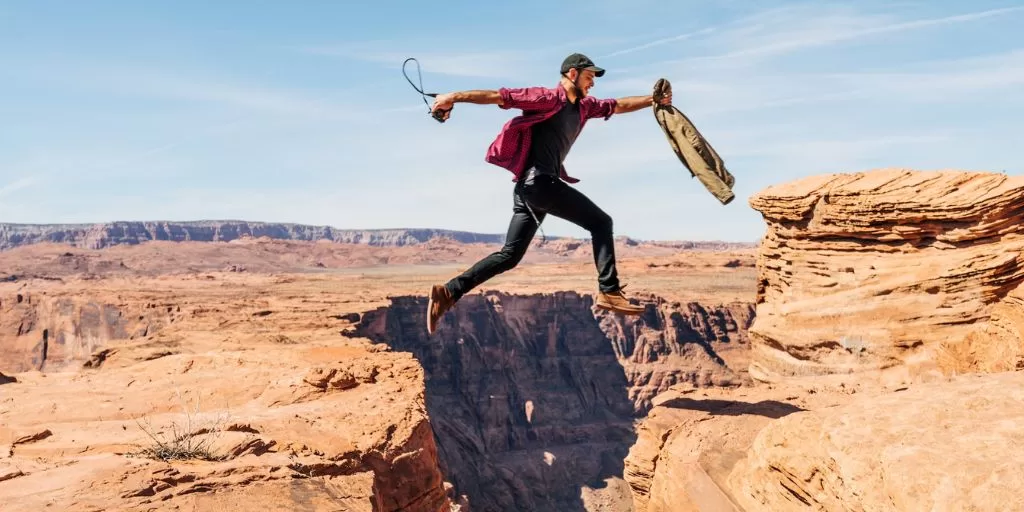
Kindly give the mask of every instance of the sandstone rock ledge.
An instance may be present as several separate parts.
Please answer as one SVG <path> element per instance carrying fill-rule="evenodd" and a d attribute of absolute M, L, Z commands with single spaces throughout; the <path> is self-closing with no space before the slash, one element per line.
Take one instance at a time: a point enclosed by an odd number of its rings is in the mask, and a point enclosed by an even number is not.
<path fill-rule="evenodd" d="M 825 510 L 890 511 L 929 510 L 1022 510 L 1024 503 L 1021 493 L 1024 488 L 1024 371 L 995 375 L 959 377 L 950 382 L 937 382 L 896 393 L 862 397 L 842 407 L 791 415 L 773 422 L 757 435 L 745 460 L 741 461 L 729 477 L 729 484 L 741 506 L 750 511 Z"/>
<path fill-rule="evenodd" d="M 23 372 L 0 392 L 0 501 L 4 511 L 67 510 L 264 510 L 437 511 L 449 509 L 423 395 L 422 368 L 406 353 L 370 353 L 358 346 L 318 346 L 315 340 L 309 345 L 282 347 L 251 345 L 241 349 L 164 355 L 153 357 L 132 346 L 119 346 L 94 369 L 63 373 Z M 206 447 L 218 458 L 209 461 L 199 450 L 183 460 L 155 460 L 137 452 L 156 446 L 155 439 L 181 450 Z"/>
<path fill-rule="evenodd" d="M 737 511 L 752 512 L 818 511 L 1017 510 L 1024 508 L 1024 427 L 1024 371 L 989 375 L 967 375 L 922 384 L 884 388 L 873 385 L 796 383 L 745 390 L 745 396 L 724 391 L 667 392 L 639 430 L 639 438 L 626 461 L 626 478 L 633 490 L 635 512 Z"/>
<path fill-rule="evenodd" d="M 1003 350 L 988 350 L 993 358 L 1017 358 L 1008 362 L 979 359 L 974 366 L 1014 367 L 1024 360 L 1019 340 L 1000 333 L 1017 328 L 1011 317 L 1022 301 L 1007 298 L 1024 279 L 1024 177 L 1011 177 L 998 173 L 885 169 L 853 174 L 816 176 L 768 188 L 751 198 L 750 205 L 762 214 L 768 226 L 758 257 L 759 280 L 756 318 L 750 332 L 753 349 L 751 375 L 769 379 L 783 375 L 809 375 L 885 368 L 915 360 L 935 360 L 976 331 L 985 339 L 1000 343 Z M 1006 330 L 987 329 L 987 323 L 1001 302 L 1005 306 L 1002 316 L 1011 319 Z"/>
<path fill-rule="evenodd" d="M 765 216 L 767 232 L 759 252 L 756 315 L 749 334 L 753 354 L 749 374 L 761 383 L 735 390 L 702 390 L 678 386 L 658 396 L 626 461 L 625 477 L 633 492 L 635 512 L 840 510 L 855 511 L 956 510 L 1024 510 L 1024 370 L 1024 324 L 1024 180 L 993 173 L 911 171 L 888 169 L 855 174 L 818 176 L 770 188 L 751 198 L 751 205 Z"/>

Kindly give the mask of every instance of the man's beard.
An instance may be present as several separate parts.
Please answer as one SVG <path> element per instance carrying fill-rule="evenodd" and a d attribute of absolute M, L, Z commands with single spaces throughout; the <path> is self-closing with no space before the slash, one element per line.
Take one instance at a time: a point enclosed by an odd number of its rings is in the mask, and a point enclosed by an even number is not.
<path fill-rule="evenodd" d="M 573 87 L 574 87 L 576 96 L 580 98 L 587 96 L 586 92 L 578 85 L 579 76 L 577 79 L 572 81 Z"/>

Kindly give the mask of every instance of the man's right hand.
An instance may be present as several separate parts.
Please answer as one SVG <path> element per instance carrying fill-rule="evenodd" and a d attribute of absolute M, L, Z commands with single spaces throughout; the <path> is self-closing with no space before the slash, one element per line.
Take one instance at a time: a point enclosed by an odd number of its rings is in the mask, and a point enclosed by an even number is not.
<path fill-rule="evenodd" d="M 435 113 L 440 110 L 447 111 L 444 115 L 445 121 L 450 115 L 450 111 L 454 105 L 453 95 L 449 92 L 444 94 L 438 94 L 431 109 L 431 113 Z"/>

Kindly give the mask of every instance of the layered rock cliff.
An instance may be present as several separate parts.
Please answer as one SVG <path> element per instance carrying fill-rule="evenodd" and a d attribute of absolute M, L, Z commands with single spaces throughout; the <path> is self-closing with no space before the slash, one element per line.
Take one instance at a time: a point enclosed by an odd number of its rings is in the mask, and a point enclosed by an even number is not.
<path fill-rule="evenodd" d="M 116 222 L 92 224 L 22 224 L 0 223 L 0 250 L 41 242 L 56 242 L 89 249 L 99 249 L 117 245 L 132 245 L 152 240 L 183 241 L 230 241 L 246 237 L 309 241 L 326 241 L 394 247 L 419 244 L 435 238 L 447 238 L 463 243 L 503 243 L 503 235 L 432 229 L 357 230 L 288 223 L 274 223 L 220 220 L 183 222 L 157 221 L 149 222 Z"/>
<path fill-rule="evenodd" d="M 756 321 L 751 329 L 754 361 L 751 372 L 766 376 L 819 374 L 891 367 L 916 357 L 931 359 L 985 325 L 1001 301 L 1013 310 L 1021 302 L 1007 297 L 1024 279 L 1024 178 L 981 172 L 920 172 L 892 169 L 853 174 L 816 176 L 768 188 L 752 197 L 749 203 L 764 216 L 767 227 L 758 260 L 759 277 Z"/>
<path fill-rule="evenodd" d="M 1024 179 L 993 173 L 912 171 L 889 169 L 854 174 L 818 176 L 772 187 L 752 197 L 751 204 L 764 214 L 768 229 L 759 254 L 756 317 L 749 331 L 752 348 L 750 376 L 770 383 L 713 392 L 678 386 L 658 396 L 626 461 L 626 478 L 634 492 L 634 512 L 736 510 L 755 511 L 824 510 L 1007 510 L 1020 508 L 1024 474 L 1020 426 L 1024 409 L 1024 357 L 1024 294 L 1021 250 L 1024 246 Z"/>
<path fill-rule="evenodd" d="M 319 510 L 448 512 L 449 506 L 425 402 L 423 369 L 409 353 L 382 353 L 362 340 L 346 340 L 337 333 L 354 317 L 350 309 L 363 292 L 305 277 L 255 276 L 229 273 L 216 276 L 187 276 L 0 283 L 1 362 L 27 364 L 28 371 L 2 369 L 0 397 L 0 502 L 4 511 L 65 510 Z"/>
<path fill-rule="evenodd" d="M 838 510 L 895 512 L 911 510 L 1019 510 L 1024 483 L 1024 450 L 1019 426 L 1024 419 L 1024 371 L 987 375 L 978 374 L 883 386 L 818 377 L 800 382 L 784 382 L 736 391 L 668 391 L 638 430 L 638 439 L 626 460 L 627 478 L 634 491 L 634 512 L 779 512 L 815 510 Z"/>
<path fill-rule="evenodd" d="M 583 491 L 606 488 L 629 508 L 629 493 L 621 484 L 624 457 L 635 440 L 634 421 L 646 413 L 654 396 L 678 382 L 693 386 L 731 386 L 743 379 L 724 362 L 734 353 L 746 350 L 745 330 L 753 315 L 749 303 L 711 307 L 655 301 L 641 317 L 627 317 L 592 311 L 592 297 L 569 292 L 527 296 L 492 292 L 468 295 L 443 318 L 438 333 L 428 338 L 424 328 L 426 303 L 422 297 L 392 297 L 392 305 L 368 312 L 349 335 L 365 337 L 415 355 L 426 372 L 426 402 L 445 475 L 458 494 L 467 496 L 472 510 L 584 510 Z"/>
<path fill-rule="evenodd" d="M 32 370 L 59 371 L 78 366 L 100 350 L 152 334 L 181 317 L 180 304 L 159 300 L 143 303 L 124 301 L 98 301 L 93 297 L 51 296 L 26 291 L 0 296 L 0 360 L 0 370 L 14 373 Z"/>
<path fill-rule="evenodd" d="M 157 357 L 136 353 L 136 346 L 121 347 L 95 368 L 79 373 L 29 373 L 20 375 L 17 382 L 4 385 L 0 416 L 0 501 L 8 511 L 30 511 L 53 507 L 58 510 L 320 510 L 448 512 L 447 500 L 422 393 L 422 370 L 412 358 L 402 354 L 377 354 L 336 348 L 257 345 L 241 350 L 188 351 Z"/>

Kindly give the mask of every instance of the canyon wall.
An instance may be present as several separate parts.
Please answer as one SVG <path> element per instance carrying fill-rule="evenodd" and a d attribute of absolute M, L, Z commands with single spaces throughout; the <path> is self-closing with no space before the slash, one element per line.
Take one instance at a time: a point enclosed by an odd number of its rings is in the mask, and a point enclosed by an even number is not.
<path fill-rule="evenodd" d="M 75 296 L 49 296 L 43 293 L 22 292 L 0 295 L 0 371 L 15 373 L 32 370 L 59 371 L 80 365 L 101 349 L 146 336 L 173 322 L 181 316 L 180 306 L 158 300 L 142 303 L 116 300 L 97 300 L 93 297 Z"/>
<path fill-rule="evenodd" d="M 393 350 L 411 352 L 424 368 L 427 408 L 438 445 L 440 463 L 456 494 L 467 496 L 472 510 L 585 510 L 583 491 L 606 489 L 606 500 L 618 499 L 629 509 L 629 490 L 622 481 L 623 459 L 635 440 L 635 420 L 646 413 L 654 396 L 676 383 L 699 387 L 738 385 L 744 377 L 725 363 L 746 350 L 746 328 L 754 315 L 750 303 L 712 307 L 656 301 L 640 317 L 625 317 L 592 310 L 592 297 L 571 292 L 529 295 L 490 293 L 468 295 L 443 318 L 435 336 L 428 336 L 424 329 L 426 304 L 423 297 L 391 297 L 392 305 L 368 312 L 349 334 L 387 344 Z"/>
<path fill-rule="evenodd" d="M 1016 329 L 1012 319 L 1021 302 L 1011 295 L 1024 278 L 1024 177 L 1011 177 L 997 173 L 942 171 L 929 172 L 890 169 L 852 174 L 815 176 L 768 188 L 752 197 L 749 204 L 763 214 L 767 227 L 758 258 L 757 319 L 751 329 L 753 348 L 751 374 L 765 377 L 838 373 L 884 368 L 916 360 L 951 359 L 948 354 L 971 335 L 1000 344 L 997 354 L 1016 353 L 1017 365 L 1021 354 L 1019 339 L 990 330 L 979 335 L 1001 303 L 1008 330 Z"/>

